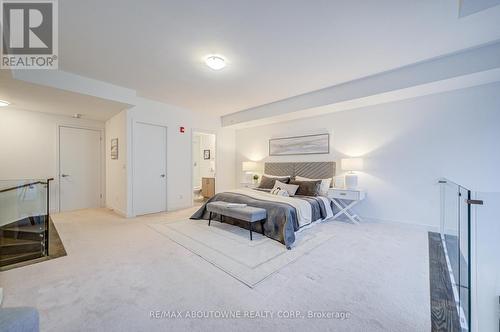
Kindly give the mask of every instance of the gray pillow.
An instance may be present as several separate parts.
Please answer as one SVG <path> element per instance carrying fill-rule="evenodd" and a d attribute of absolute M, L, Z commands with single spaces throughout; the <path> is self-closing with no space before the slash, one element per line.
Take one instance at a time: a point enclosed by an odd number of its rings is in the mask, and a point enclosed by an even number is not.
<path fill-rule="evenodd" d="M 263 189 L 273 189 L 276 180 L 277 180 L 284 183 L 289 183 L 290 179 L 289 177 L 273 177 L 271 178 L 264 175 L 263 175 L 259 184 L 258 188 Z"/>
<path fill-rule="evenodd" d="M 289 183 L 295 185 L 299 185 L 299 187 L 295 195 L 306 196 L 318 196 L 320 193 L 321 184 L 321 180 L 313 181 L 303 181 L 293 180 Z"/>

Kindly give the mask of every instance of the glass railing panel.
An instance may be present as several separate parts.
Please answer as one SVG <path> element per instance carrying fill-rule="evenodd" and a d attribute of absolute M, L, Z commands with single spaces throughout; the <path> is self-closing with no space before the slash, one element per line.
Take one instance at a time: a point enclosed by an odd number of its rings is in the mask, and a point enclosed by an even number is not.
<path fill-rule="evenodd" d="M 41 257 L 48 255 L 48 240 L 49 242 L 48 196 L 50 181 L 45 179 L 42 180 L 34 179 L 28 180 L 16 180 L 0 181 L 0 267 L 4 267 Z"/>
<path fill-rule="evenodd" d="M 39 216 L 47 214 L 47 187 L 46 180 L 38 180 L 7 181 L 0 181 L 0 227 L 32 216 Z"/>
<path fill-rule="evenodd" d="M 459 231 L 458 242 L 458 271 L 454 271 L 456 280 L 455 280 L 459 294 L 459 300 L 460 318 L 462 322 L 462 325 L 467 326 L 470 320 L 469 308 L 470 304 L 470 276 L 470 228 L 471 216 L 470 214 L 471 208 L 468 202 L 470 198 L 470 190 L 459 186 L 459 212 L 458 227 Z"/>
<path fill-rule="evenodd" d="M 459 196 L 460 190 L 458 185 L 448 181 L 442 184 L 441 191 L 442 208 L 441 213 L 442 219 L 441 236 L 443 240 L 445 248 L 447 252 L 447 256 L 453 272 L 453 278 L 458 279 L 460 258 L 459 251 L 459 215 L 460 211 L 459 200 Z M 457 282 L 458 280 L 454 280 L 451 282 Z"/>
<path fill-rule="evenodd" d="M 440 182 L 441 188 L 441 237 L 446 258 L 446 262 L 453 293 L 453 297 L 456 303 L 456 313 L 460 322 L 460 326 L 463 331 L 469 330 L 470 318 L 471 294 L 470 273 L 471 269 L 470 258 L 470 226 L 471 224 L 469 199 L 470 191 L 456 183 L 443 178 Z"/>

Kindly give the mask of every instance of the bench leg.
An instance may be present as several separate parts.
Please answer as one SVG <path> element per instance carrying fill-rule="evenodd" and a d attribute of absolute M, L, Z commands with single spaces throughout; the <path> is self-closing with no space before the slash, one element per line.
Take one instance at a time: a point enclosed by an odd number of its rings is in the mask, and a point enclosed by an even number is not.
<path fill-rule="evenodd" d="M 262 235 L 265 236 L 264 231 L 264 224 L 265 220 L 261 220 L 260 222 L 261 226 Z"/>
<path fill-rule="evenodd" d="M 209 218 L 208 225 L 209 227 L 211 222 L 212 216 L 212 212 L 209 212 Z"/>
<path fill-rule="evenodd" d="M 253 240 L 252 237 L 252 223 L 250 221 L 249 225 L 250 237 L 251 242 Z"/>

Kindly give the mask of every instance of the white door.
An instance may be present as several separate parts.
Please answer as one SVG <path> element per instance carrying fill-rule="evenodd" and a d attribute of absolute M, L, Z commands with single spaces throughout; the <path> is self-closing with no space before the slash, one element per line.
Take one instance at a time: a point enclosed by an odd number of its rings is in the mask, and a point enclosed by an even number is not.
<path fill-rule="evenodd" d="M 101 133 L 95 130 L 67 127 L 60 127 L 59 143 L 60 151 L 59 159 L 60 209 L 64 211 L 87 208 L 96 208 L 101 206 L 101 178 L 100 174 L 101 156 Z"/>
<path fill-rule="evenodd" d="M 167 192 L 166 165 L 167 159 L 166 155 L 167 151 L 167 127 L 153 125 L 142 123 L 136 123 L 133 134 L 134 146 L 134 178 L 133 185 L 134 213 L 137 215 L 152 213 L 162 212 L 167 210 Z"/>

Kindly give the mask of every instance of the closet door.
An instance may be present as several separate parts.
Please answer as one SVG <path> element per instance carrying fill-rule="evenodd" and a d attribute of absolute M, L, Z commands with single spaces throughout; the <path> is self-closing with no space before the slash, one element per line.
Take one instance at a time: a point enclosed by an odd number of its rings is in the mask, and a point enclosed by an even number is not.
<path fill-rule="evenodd" d="M 134 214 L 139 215 L 153 213 L 162 212 L 167 210 L 167 179 L 166 175 L 167 153 L 167 127 L 137 122 L 135 125 L 133 133 L 134 149 L 133 195 L 134 205 Z"/>

